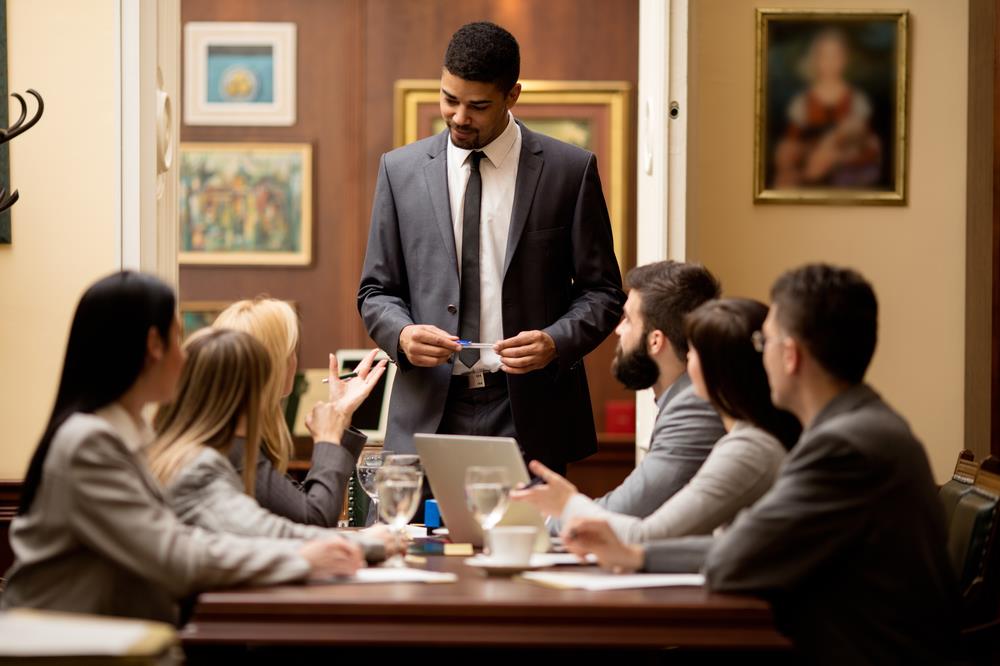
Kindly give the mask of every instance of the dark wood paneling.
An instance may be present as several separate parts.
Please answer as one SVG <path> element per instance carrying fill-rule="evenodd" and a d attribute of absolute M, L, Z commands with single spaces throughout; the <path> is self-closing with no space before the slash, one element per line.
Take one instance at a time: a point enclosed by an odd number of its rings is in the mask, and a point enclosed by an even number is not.
<path fill-rule="evenodd" d="M 522 45 L 522 78 L 561 80 L 624 80 L 636 85 L 638 69 L 638 0 L 469 0 L 461 4 L 434 0 L 216 0 L 212 2 L 183 1 L 182 21 L 242 20 L 249 21 L 294 21 L 298 26 L 298 123 L 290 128 L 182 127 L 182 140 L 243 141 L 309 141 L 314 145 L 314 263 L 307 268 L 257 268 L 181 267 L 181 295 L 184 300 L 228 300 L 265 293 L 299 302 L 303 323 L 301 366 L 322 368 L 327 350 L 371 344 L 356 312 L 355 297 L 366 241 L 379 157 L 393 147 L 393 83 L 400 78 L 438 78 L 446 44 L 454 30 L 470 20 L 493 20 L 510 29 Z M 631 396 L 612 379 L 608 370 L 614 349 L 613 337 L 586 359 L 598 431 L 604 429 L 604 402 Z M 630 169 L 628 198 L 634 200 L 634 154 L 626 159 Z M 627 228 L 635 229 L 633 211 Z M 634 146 L 634 126 L 627 145 Z"/>
<path fill-rule="evenodd" d="M 1000 12 L 994 8 L 993 60 L 993 172 L 992 267 L 992 327 L 990 398 L 990 449 L 993 456 L 1000 456 L 1000 106 L 998 102 L 1000 98 Z"/>
<path fill-rule="evenodd" d="M 356 314 L 355 296 L 363 257 L 368 203 L 362 201 L 365 178 L 359 167 L 364 126 L 361 102 L 363 18 L 361 0 L 214 0 L 210 2 L 182 2 L 182 21 L 288 21 L 297 24 L 297 123 L 290 127 L 219 127 L 182 125 L 181 136 L 184 141 L 242 141 L 307 142 L 313 145 L 313 264 L 307 267 L 181 267 L 180 275 L 182 300 L 233 300 L 265 293 L 297 302 L 303 325 L 300 364 L 305 367 L 325 367 L 327 352 L 340 348 L 366 346 L 368 342 Z"/>

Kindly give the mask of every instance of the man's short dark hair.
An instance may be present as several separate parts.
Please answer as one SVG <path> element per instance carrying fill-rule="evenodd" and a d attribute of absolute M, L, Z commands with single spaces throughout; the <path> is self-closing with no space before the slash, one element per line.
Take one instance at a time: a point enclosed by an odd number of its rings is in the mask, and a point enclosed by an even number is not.
<path fill-rule="evenodd" d="M 468 81 L 492 83 L 505 93 L 509 92 L 518 81 L 520 65 L 519 45 L 512 34 L 503 28 L 491 22 L 475 22 L 464 25 L 455 32 L 450 41 L 445 54 L 444 66 L 451 74 Z"/>
<path fill-rule="evenodd" d="M 719 281 L 701 264 L 679 262 L 667 260 L 634 267 L 627 275 L 628 286 L 639 291 L 642 299 L 640 311 L 644 322 L 644 334 L 659 329 L 671 343 L 679 360 L 685 361 L 688 349 L 684 325 L 685 316 L 707 301 L 718 298 L 721 290 Z"/>
<path fill-rule="evenodd" d="M 834 377 L 852 384 L 861 383 L 876 348 L 878 308 L 877 300 L 871 285 L 856 271 L 824 264 L 810 264 L 784 273 L 771 288 L 771 299 L 776 308 L 777 321 L 786 332 L 800 341 L 824 369 Z"/>

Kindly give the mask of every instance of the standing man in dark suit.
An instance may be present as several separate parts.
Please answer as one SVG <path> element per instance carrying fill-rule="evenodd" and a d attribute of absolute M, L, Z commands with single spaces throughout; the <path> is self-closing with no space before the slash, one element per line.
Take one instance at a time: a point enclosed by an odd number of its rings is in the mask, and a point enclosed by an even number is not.
<path fill-rule="evenodd" d="M 367 251 L 358 296 L 359 309 L 371 337 L 400 365 L 391 400 L 386 449 L 411 452 L 413 432 L 515 436 L 526 456 L 563 471 L 567 463 L 596 452 L 596 437 L 583 357 L 608 336 L 620 319 L 624 299 L 606 206 L 594 154 L 526 129 L 510 112 L 519 97 L 519 48 L 512 34 L 491 23 L 471 23 L 457 30 L 448 46 L 441 78 L 441 110 L 448 130 L 384 155 L 380 164 Z M 480 350 L 461 345 L 459 340 L 492 345 Z"/>
<path fill-rule="evenodd" d="M 788 634 L 808 664 L 903 664 L 944 663 L 957 636 L 958 594 L 947 552 L 944 515 L 925 452 L 904 419 L 863 382 L 877 340 L 877 302 L 872 288 L 857 272 L 824 265 L 810 265 L 784 274 L 772 288 L 770 313 L 753 341 L 763 356 L 774 404 L 792 412 L 805 427 L 772 489 L 735 521 L 721 537 L 690 537 L 634 546 L 621 545 L 605 523 L 592 519 L 569 525 L 571 550 L 596 552 L 603 564 L 628 570 L 676 571 L 704 569 L 709 587 L 715 591 L 756 594 L 771 600 L 779 629 Z"/>

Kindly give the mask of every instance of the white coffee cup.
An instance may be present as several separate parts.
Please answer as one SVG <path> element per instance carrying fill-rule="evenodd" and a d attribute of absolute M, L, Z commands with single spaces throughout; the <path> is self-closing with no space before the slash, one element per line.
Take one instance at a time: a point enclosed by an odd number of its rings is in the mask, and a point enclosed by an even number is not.
<path fill-rule="evenodd" d="M 532 555 L 537 534 L 537 528 L 530 526 L 498 526 L 489 530 L 490 560 L 496 564 L 511 566 L 528 566 Z"/>

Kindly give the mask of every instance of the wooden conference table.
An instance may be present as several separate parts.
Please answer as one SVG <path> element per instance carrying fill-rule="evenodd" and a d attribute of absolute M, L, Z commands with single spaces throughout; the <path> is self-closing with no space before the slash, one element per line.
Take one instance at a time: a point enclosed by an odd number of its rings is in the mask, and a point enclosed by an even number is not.
<path fill-rule="evenodd" d="M 744 649 L 781 649 L 789 644 L 775 629 L 767 603 L 747 597 L 713 594 L 701 588 L 664 588 L 594 592 L 550 589 L 518 579 L 488 578 L 478 570 L 464 565 L 462 557 L 427 556 L 425 569 L 454 572 L 460 577 L 456 583 L 442 584 L 399 583 L 289 586 L 204 593 L 200 595 L 193 617 L 182 632 L 182 640 L 188 648 L 231 645 L 270 646 L 398 646 L 597 648 L 605 647 L 651 649 L 673 648 Z"/>

